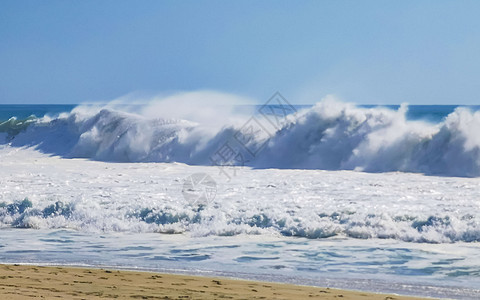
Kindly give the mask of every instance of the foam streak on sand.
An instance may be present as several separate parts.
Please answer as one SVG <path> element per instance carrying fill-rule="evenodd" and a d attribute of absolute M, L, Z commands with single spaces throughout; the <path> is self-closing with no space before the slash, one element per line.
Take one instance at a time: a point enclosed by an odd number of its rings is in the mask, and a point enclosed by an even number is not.
<path fill-rule="evenodd" d="M 112 298 L 167 299 L 300 299 L 362 299 L 383 300 L 388 299 L 407 300 L 422 299 L 418 298 L 332 289 L 263 282 L 206 277 L 140 272 L 93 269 L 13 265 L 0 265 L 0 298 L 5 299 L 25 299 L 38 297 L 47 298 L 80 299 Z"/>

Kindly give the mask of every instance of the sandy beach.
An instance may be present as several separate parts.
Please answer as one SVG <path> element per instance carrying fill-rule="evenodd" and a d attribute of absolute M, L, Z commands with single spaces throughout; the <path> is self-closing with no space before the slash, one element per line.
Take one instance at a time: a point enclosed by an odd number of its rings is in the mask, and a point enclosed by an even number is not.
<path fill-rule="evenodd" d="M 362 292 L 274 283 L 207 277 L 141 272 L 63 267 L 52 267 L 17 265 L 0 265 L 0 298 L 5 299 L 45 298 L 82 299 L 109 298 L 152 299 L 340 299 L 423 299 L 420 298 Z"/>

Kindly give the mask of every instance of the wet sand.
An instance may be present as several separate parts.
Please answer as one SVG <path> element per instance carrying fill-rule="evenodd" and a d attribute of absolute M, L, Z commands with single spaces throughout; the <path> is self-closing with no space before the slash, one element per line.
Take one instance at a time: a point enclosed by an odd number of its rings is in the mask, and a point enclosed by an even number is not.
<path fill-rule="evenodd" d="M 117 298 L 140 299 L 379 299 L 383 300 L 404 299 L 422 299 L 412 297 L 351 291 L 284 284 L 219 278 L 156 273 L 63 267 L 51 267 L 16 265 L 0 265 L 0 299 L 20 299 L 39 298 L 50 299 L 54 298 L 73 299 Z"/>

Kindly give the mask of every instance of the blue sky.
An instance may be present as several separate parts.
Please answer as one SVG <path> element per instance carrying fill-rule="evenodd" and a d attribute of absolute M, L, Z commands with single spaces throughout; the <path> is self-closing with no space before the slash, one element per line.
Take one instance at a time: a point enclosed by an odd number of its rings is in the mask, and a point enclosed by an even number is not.
<path fill-rule="evenodd" d="M 313 103 L 330 93 L 346 101 L 367 104 L 480 104 L 480 1 L 200 1 L 49 1 L 0 0 L 0 103 L 78 103 L 88 101 L 107 101 L 132 92 L 159 93 L 179 91 L 214 90 L 251 97 L 262 103 L 278 90 L 293 103 Z"/>

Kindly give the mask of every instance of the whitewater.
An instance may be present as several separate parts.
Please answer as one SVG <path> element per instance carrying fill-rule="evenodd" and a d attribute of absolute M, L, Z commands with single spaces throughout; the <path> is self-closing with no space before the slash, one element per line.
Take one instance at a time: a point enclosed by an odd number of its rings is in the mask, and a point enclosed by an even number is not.
<path fill-rule="evenodd" d="M 34 147 L 42 152 L 69 158 L 86 158 L 103 161 L 122 162 L 178 162 L 193 165 L 212 165 L 211 157 L 222 145 L 240 132 L 244 141 L 248 139 L 248 145 L 237 142 L 237 148 L 245 147 L 260 150 L 253 154 L 246 151 L 244 162 L 229 161 L 229 165 L 243 165 L 259 168 L 316 169 L 329 170 L 351 170 L 371 172 L 383 172 L 396 171 L 421 173 L 430 175 L 476 177 L 480 174 L 480 112 L 459 107 L 439 123 L 407 120 L 406 115 L 409 106 L 403 105 L 396 111 L 382 107 L 364 108 L 330 99 L 326 99 L 309 108 L 284 117 L 278 125 L 265 122 L 279 116 L 254 115 L 253 122 L 250 115 L 234 114 L 228 106 L 210 108 L 206 113 L 197 107 L 192 107 L 186 115 L 189 119 L 171 117 L 175 98 L 170 105 L 154 105 L 144 107 L 140 112 L 134 113 L 117 109 L 113 106 L 99 107 L 80 106 L 53 119 L 49 118 L 17 120 L 13 118 L 1 124 L 3 142 L 15 147 L 29 146 Z M 253 126 L 255 130 L 244 130 L 246 126 Z"/>
<path fill-rule="evenodd" d="M 0 262 L 12 262 L 101 266 L 227 276 L 420 295 L 469 299 L 480 296 L 480 218 L 478 213 L 480 190 L 480 138 L 480 113 L 460 106 L 438 122 L 407 119 L 408 105 L 395 110 L 383 107 L 361 107 L 327 98 L 311 107 L 292 110 L 277 123 L 259 111 L 236 111 L 230 106 L 218 106 L 214 109 L 195 106 L 172 110 L 184 100 L 177 98 L 136 106 L 114 104 L 77 106 L 72 111 L 38 118 L 12 118 L 0 124 Z M 185 180 L 193 174 L 207 174 L 215 181 L 215 194 L 204 207 L 196 205 L 184 194 Z M 227 142 L 237 153 L 221 167 L 211 162 Z M 255 131 L 248 124 L 262 124 Z"/>

